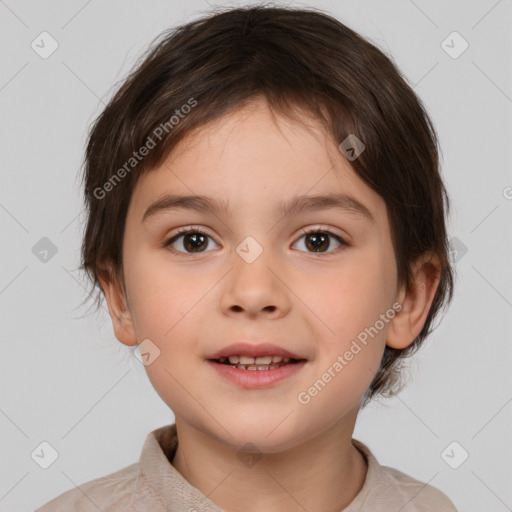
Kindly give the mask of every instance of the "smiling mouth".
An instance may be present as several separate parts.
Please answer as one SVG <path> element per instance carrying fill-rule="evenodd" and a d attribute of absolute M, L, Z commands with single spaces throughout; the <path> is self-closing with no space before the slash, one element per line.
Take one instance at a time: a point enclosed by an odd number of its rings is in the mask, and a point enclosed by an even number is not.
<path fill-rule="evenodd" d="M 222 357 L 218 359 L 212 359 L 213 362 L 233 367 L 234 368 L 242 370 L 271 370 L 303 361 L 306 359 L 295 359 L 287 357 L 277 356 L 260 356 L 255 358 L 253 357 L 232 355 L 234 356 Z"/>

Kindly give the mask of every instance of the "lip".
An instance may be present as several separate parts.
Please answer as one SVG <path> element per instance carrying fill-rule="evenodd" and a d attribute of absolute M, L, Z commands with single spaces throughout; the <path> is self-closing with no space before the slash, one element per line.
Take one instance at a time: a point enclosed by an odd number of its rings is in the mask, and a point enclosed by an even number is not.
<path fill-rule="evenodd" d="M 238 369 L 226 364 L 221 363 L 211 360 L 206 361 L 212 367 L 224 378 L 242 387 L 255 389 L 271 387 L 286 378 L 290 377 L 300 371 L 304 367 L 307 362 L 305 359 L 269 370 L 248 370 Z"/>
<path fill-rule="evenodd" d="M 229 345 L 207 356 L 206 359 L 211 360 L 216 360 L 222 357 L 228 357 L 234 355 L 240 355 L 250 357 L 254 357 L 273 355 L 284 357 L 289 357 L 290 359 L 303 360 L 307 358 L 271 343 L 260 343 L 238 342 Z M 265 370 L 254 370 L 256 372 L 268 372 Z M 251 372 L 252 370 L 241 370 Z M 275 371 L 276 369 L 268 371 Z"/>

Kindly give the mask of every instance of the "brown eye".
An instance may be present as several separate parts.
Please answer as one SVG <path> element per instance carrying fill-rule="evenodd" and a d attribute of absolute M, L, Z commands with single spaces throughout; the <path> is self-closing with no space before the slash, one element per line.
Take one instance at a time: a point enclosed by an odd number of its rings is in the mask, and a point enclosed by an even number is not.
<path fill-rule="evenodd" d="M 329 231 L 324 231 L 316 229 L 304 231 L 300 239 L 304 238 L 305 242 L 304 244 L 308 252 L 319 253 L 334 252 L 327 250 L 331 248 L 332 243 L 331 240 L 333 237 L 338 245 L 335 249 L 348 244 L 339 236 Z"/>
<path fill-rule="evenodd" d="M 206 252 L 206 248 L 210 245 L 208 241 L 213 239 L 203 231 L 189 229 L 181 231 L 176 235 L 171 238 L 164 243 L 164 247 L 171 246 L 173 251 L 183 254 L 199 253 Z"/>

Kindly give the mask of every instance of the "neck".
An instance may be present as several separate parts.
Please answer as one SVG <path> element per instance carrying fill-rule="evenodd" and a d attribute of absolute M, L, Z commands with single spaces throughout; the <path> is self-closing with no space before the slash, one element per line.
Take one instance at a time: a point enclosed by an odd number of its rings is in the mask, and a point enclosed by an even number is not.
<path fill-rule="evenodd" d="M 357 410 L 351 419 L 339 422 L 317 436 L 284 452 L 258 454 L 241 458 L 235 449 L 176 418 L 176 424 L 179 440 L 175 456 L 171 462 L 184 478 L 222 509 L 231 512 L 254 512 L 264 510 L 268 512 L 303 512 L 307 510 L 321 510 L 327 512 L 339 512 L 350 504 L 363 486 L 367 470 L 367 464 L 363 456 L 351 442 Z"/>

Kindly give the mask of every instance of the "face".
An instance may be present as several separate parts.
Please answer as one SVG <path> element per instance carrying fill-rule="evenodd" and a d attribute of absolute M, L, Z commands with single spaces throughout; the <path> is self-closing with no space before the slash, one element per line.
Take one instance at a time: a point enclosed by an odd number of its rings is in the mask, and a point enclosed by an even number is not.
<path fill-rule="evenodd" d="M 276 452 L 299 444 L 354 416 L 360 400 L 379 367 L 397 295 L 396 265 L 385 202 L 355 174 L 348 161 L 315 120 L 306 126 L 276 115 L 277 125 L 264 101 L 256 101 L 185 138 L 163 165 L 141 177 L 134 191 L 127 216 L 123 250 L 129 321 L 119 339 L 126 344 L 146 343 L 152 362 L 145 367 L 154 388 L 181 421 L 233 447 L 252 441 L 263 452 Z M 306 360 L 292 368 L 261 370 L 222 368 L 208 357 L 235 342 L 272 344 Z M 346 195 L 364 206 L 370 216 L 346 205 L 324 207 L 310 200 L 310 208 L 281 211 L 298 196 L 327 196 Z M 148 208 L 166 195 L 205 196 L 220 204 L 220 209 Z M 245 380 L 232 380 L 232 374 L 283 371 L 290 373 L 273 383 L 251 375 Z"/>

